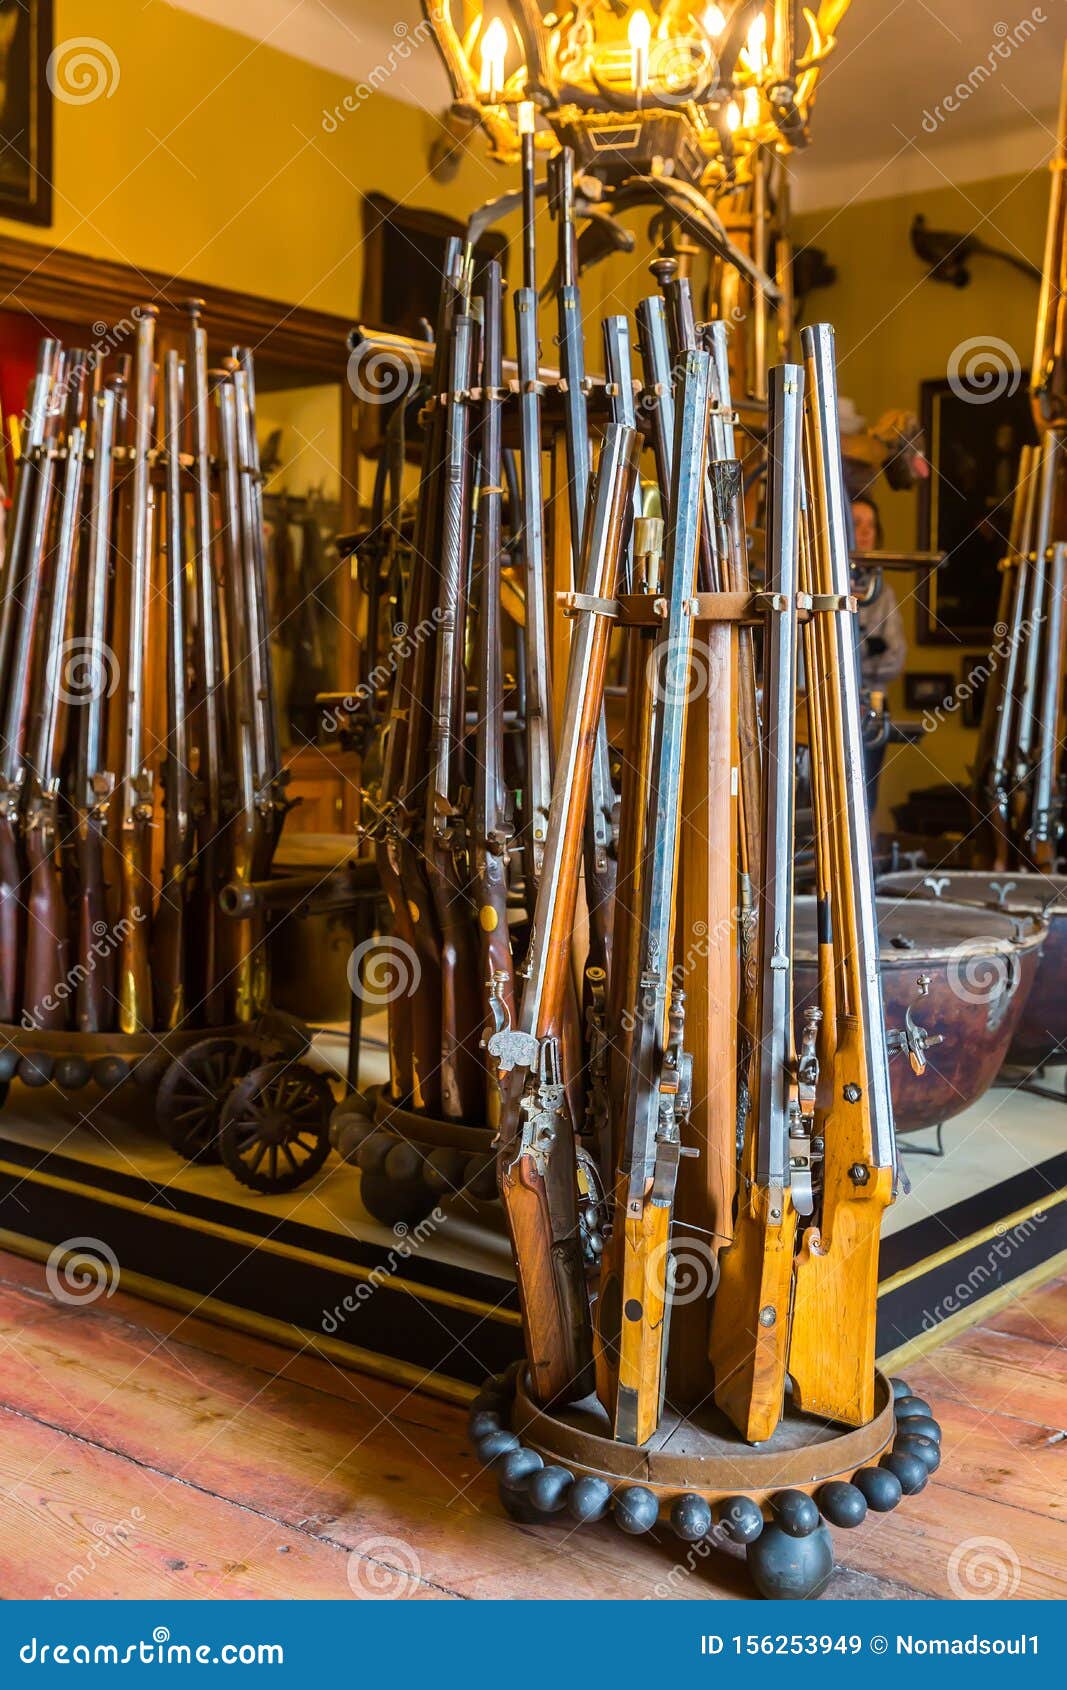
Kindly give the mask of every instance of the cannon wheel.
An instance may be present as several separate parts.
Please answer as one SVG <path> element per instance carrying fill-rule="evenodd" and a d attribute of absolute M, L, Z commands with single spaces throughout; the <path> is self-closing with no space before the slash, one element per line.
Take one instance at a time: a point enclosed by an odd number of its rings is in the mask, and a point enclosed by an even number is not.
<path fill-rule="evenodd" d="M 330 1152 L 329 1121 L 335 1100 L 327 1079 L 304 1063 L 279 1060 L 258 1065 L 236 1083 L 224 1105 L 218 1143 L 222 1160 L 240 1183 L 262 1193 L 277 1194 L 295 1190 L 320 1169 Z"/>
<path fill-rule="evenodd" d="M 216 1037 L 202 1039 L 174 1057 L 159 1084 L 156 1101 L 156 1118 L 163 1135 L 174 1150 L 191 1162 L 205 1164 L 219 1161 L 218 1137 L 223 1106 L 232 1087 L 249 1069 L 255 1060 L 255 1047 L 231 1038 Z"/>

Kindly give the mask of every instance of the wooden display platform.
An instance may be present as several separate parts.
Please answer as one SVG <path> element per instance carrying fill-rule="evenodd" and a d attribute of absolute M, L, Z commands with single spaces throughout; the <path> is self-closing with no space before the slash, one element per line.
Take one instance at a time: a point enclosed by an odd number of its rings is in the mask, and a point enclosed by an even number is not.
<path fill-rule="evenodd" d="M 124 1286 L 165 1305 L 326 1356 L 337 1363 L 461 1401 L 521 1353 L 518 1302 L 498 1204 L 449 1211 L 447 1205 L 419 1226 L 390 1228 L 372 1220 L 360 1202 L 360 1174 L 333 1154 L 313 1186 L 284 1197 L 252 1198 L 222 1168 L 185 1165 L 159 1140 L 143 1098 L 130 1088 L 88 1113 L 50 1087 L 30 1091 L 16 1083 L 0 1120 L 0 1245 L 41 1261 L 66 1240 L 99 1240 L 119 1262 Z M 1063 1115 L 1062 1106 L 1026 1099 L 1025 1108 L 1049 1112 L 1043 1137 L 1033 1140 L 1031 1166 L 976 1144 L 973 1159 L 993 1161 L 1002 1177 L 951 1201 L 952 1158 L 966 1159 L 966 1120 L 937 1168 L 907 1159 L 917 1192 L 896 1209 L 883 1247 L 878 1329 L 878 1353 L 893 1371 L 941 1337 L 967 1327 L 1067 1248 L 1067 1153 L 1045 1155 Z"/>

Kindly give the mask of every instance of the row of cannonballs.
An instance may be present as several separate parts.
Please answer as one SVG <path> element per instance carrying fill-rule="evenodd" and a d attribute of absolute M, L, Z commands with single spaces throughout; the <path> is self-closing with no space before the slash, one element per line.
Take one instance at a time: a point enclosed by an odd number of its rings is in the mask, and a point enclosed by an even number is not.
<path fill-rule="evenodd" d="M 330 1140 L 341 1159 L 358 1168 L 363 1176 L 362 1192 L 364 1204 L 375 1218 L 386 1223 L 416 1219 L 430 1212 L 436 1202 L 462 1194 L 478 1202 L 491 1202 L 497 1198 L 496 1160 L 491 1151 L 465 1151 L 452 1147 L 419 1146 L 374 1120 L 372 1105 L 354 1093 L 335 1108 L 330 1122 Z"/>
<path fill-rule="evenodd" d="M 704 1540 L 716 1527 L 728 1540 L 746 1547 L 749 1569 L 763 1595 L 818 1594 L 832 1571 L 834 1550 L 822 1521 L 844 1528 L 860 1526 L 869 1510 L 884 1514 L 898 1505 L 904 1495 L 917 1495 L 940 1464 L 941 1429 L 924 1400 L 914 1395 L 902 1379 L 892 1383 L 897 1428 L 892 1447 L 875 1464 L 858 1469 L 850 1482 L 836 1478 L 821 1485 L 813 1496 L 799 1489 L 783 1489 L 769 1497 L 767 1517 L 760 1505 L 747 1495 L 727 1496 L 712 1504 L 696 1492 L 681 1494 L 672 1503 L 667 1520 L 675 1535 L 687 1545 Z M 472 1404 L 467 1430 L 480 1461 L 497 1475 L 501 1504 L 511 1517 L 523 1523 L 545 1523 L 565 1513 L 581 1525 L 612 1516 L 618 1528 L 634 1536 L 650 1531 L 659 1520 L 659 1498 L 646 1486 L 631 1483 L 613 1484 L 600 1476 L 574 1474 L 562 1466 L 546 1466 L 541 1455 L 510 1430 L 511 1408 L 521 1363 L 487 1382 Z M 783 1540 L 811 1539 L 802 1590 L 782 1589 Z"/>

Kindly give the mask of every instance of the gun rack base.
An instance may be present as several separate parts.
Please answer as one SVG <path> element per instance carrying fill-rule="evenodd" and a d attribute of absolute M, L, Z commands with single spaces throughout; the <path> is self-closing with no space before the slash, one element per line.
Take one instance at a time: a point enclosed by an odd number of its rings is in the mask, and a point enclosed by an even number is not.
<path fill-rule="evenodd" d="M 727 1541 L 745 1546 L 750 1574 L 759 1593 L 767 1598 L 810 1599 L 823 1593 L 835 1565 L 829 1525 L 850 1529 L 862 1524 L 869 1511 L 884 1513 L 923 1489 L 940 1462 L 941 1430 L 925 1401 L 913 1395 L 905 1382 L 876 1374 L 876 1416 L 860 1429 L 845 1429 L 796 1413 L 789 1405 L 772 1439 L 750 1447 L 713 1406 L 685 1418 L 667 1409 L 655 1439 L 638 1449 L 607 1436 L 607 1416 L 594 1395 L 558 1411 L 544 1411 L 528 1395 L 522 1363 L 489 1380 L 471 1407 L 469 1434 L 482 1463 L 496 1472 L 502 1506 L 518 1523 L 562 1526 L 567 1530 L 612 1516 L 619 1529 L 633 1536 L 666 1528 L 686 1547 L 679 1555 L 704 1553 L 703 1545 Z"/>
<path fill-rule="evenodd" d="M 499 1206 L 491 1128 L 438 1119 L 393 1103 L 384 1087 L 369 1092 L 350 1094 L 334 1111 L 330 1137 L 342 1158 L 361 1170 L 361 1202 L 374 1219 L 386 1225 L 414 1225 L 427 1218 L 443 1200 L 452 1205 L 495 1205 L 494 1216 L 503 1228 L 503 1216 Z"/>

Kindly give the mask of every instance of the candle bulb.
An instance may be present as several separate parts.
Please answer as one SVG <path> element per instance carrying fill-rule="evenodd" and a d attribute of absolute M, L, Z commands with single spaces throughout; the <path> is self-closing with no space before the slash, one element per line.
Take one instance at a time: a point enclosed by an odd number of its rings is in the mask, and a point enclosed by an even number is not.
<path fill-rule="evenodd" d="M 702 23 L 706 34 L 712 39 L 719 38 L 725 26 L 725 16 L 719 5 L 713 4 L 707 7 L 703 15 Z"/>
<path fill-rule="evenodd" d="M 504 62 L 508 44 L 507 29 L 500 18 L 495 18 L 486 26 L 481 45 L 481 74 L 480 91 L 490 102 L 499 99 L 504 81 Z"/>
<path fill-rule="evenodd" d="M 746 45 L 746 53 L 752 68 L 757 74 L 765 68 L 766 58 L 767 18 L 761 11 L 753 20 L 748 33 Z"/>
<path fill-rule="evenodd" d="M 523 101 L 518 103 L 517 114 L 517 125 L 519 136 L 533 135 L 535 127 L 535 106 L 533 101 Z"/>
<path fill-rule="evenodd" d="M 631 51 L 631 76 L 634 89 L 638 95 L 642 92 L 647 82 L 648 72 L 648 52 L 651 35 L 651 23 L 647 14 L 642 10 L 636 10 L 632 16 L 628 28 L 628 39 Z"/>

